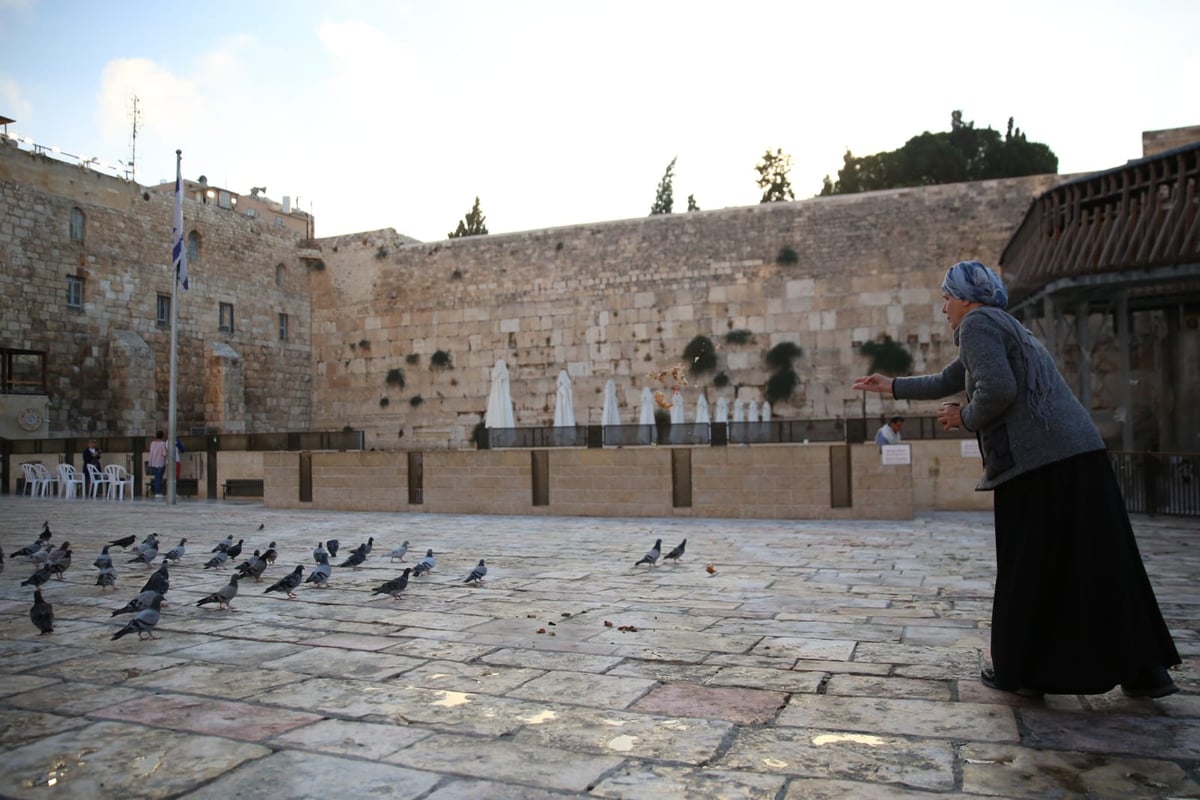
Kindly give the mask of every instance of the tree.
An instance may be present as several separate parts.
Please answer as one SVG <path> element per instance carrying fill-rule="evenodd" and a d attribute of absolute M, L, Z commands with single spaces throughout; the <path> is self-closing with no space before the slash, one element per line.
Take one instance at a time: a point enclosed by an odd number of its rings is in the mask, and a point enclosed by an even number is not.
<path fill-rule="evenodd" d="M 488 235 L 488 230 L 485 223 L 486 219 L 481 209 L 478 195 L 470 212 L 458 224 L 456 230 L 448 234 L 448 238 L 459 238 L 478 235 Z"/>
<path fill-rule="evenodd" d="M 947 132 L 931 133 L 927 131 L 908 140 L 903 148 L 856 158 L 848 149 L 836 182 L 825 176 L 820 195 L 844 194 L 883 189 L 1051 173 L 1056 173 L 1058 166 L 1057 156 L 1045 144 L 1027 141 L 1025 135 L 1008 120 L 1008 128 L 1004 137 L 991 128 L 977 129 L 973 122 L 964 122 L 961 111 L 955 110 L 951 116 L 951 129 Z"/>
<path fill-rule="evenodd" d="M 687 200 L 687 212 L 697 211 L 701 210 L 696 201 L 694 195 L 689 194 Z"/>
<path fill-rule="evenodd" d="M 673 170 L 678 157 L 674 157 L 668 165 L 658 187 L 655 201 L 650 211 L 650 215 L 671 214 L 673 210 Z"/>
<path fill-rule="evenodd" d="M 777 149 L 774 154 L 767 150 L 764 154 L 762 161 L 756 166 L 756 171 L 760 174 L 756 184 L 764 191 L 760 202 L 764 203 L 791 200 L 795 199 L 794 193 L 790 184 L 789 175 L 791 167 L 791 157 L 783 153 L 782 149 Z"/>

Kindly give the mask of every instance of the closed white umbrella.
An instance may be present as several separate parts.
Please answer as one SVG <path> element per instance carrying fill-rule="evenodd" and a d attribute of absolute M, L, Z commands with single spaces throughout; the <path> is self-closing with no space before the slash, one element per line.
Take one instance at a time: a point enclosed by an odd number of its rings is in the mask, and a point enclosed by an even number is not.
<path fill-rule="evenodd" d="M 752 400 L 747 402 L 747 422 L 755 423 L 758 422 L 758 415 L 759 409 L 758 404 Z"/>
<path fill-rule="evenodd" d="M 744 402 L 741 398 L 736 398 L 734 402 L 733 411 L 733 419 L 732 421 L 736 423 L 745 421 Z"/>
<path fill-rule="evenodd" d="M 762 406 L 761 418 L 763 422 L 769 422 L 771 419 L 771 407 L 769 402 L 764 400 Z"/>
<path fill-rule="evenodd" d="M 701 424 L 707 424 L 711 422 L 709 411 L 709 406 L 705 395 L 701 393 L 698 398 L 697 402 L 695 422 Z"/>
<path fill-rule="evenodd" d="M 655 425 L 654 410 L 655 404 L 652 391 L 649 387 L 644 387 L 642 391 L 638 425 Z"/>
<path fill-rule="evenodd" d="M 605 385 L 601 421 L 601 426 L 617 425 L 621 424 L 614 379 L 610 378 Z"/>
<path fill-rule="evenodd" d="M 683 424 L 685 420 L 685 416 L 683 399 L 680 391 L 677 387 L 673 392 L 672 397 L 672 407 L 670 410 L 670 415 L 672 424 Z"/>
<path fill-rule="evenodd" d="M 554 413 L 554 427 L 574 427 L 576 423 L 575 414 L 573 406 L 573 393 L 571 381 L 567 372 L 563 370 L 558 374 L 556 397 Z"/>
<path fill-rule="evenodd" d="M 728 423 L 729 419 L 728 406 L 728 402 L 726 397 L 723 396 L 718 398 L 716 405 L 715 418 L 715 422 L 720 423 Z"/>
<path fill-rule="evenodd" d="M 511 396 L 508 371 L 503 359 L 498 359 L 492 371 L 492 380 L 485 421 L 485 426 L 489 428 L 516 428 Z"/>

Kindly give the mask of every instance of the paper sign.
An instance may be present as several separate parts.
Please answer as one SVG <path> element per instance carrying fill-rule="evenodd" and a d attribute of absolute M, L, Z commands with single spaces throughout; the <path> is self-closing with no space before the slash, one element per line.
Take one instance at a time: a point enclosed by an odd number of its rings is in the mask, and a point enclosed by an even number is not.
<path fill-rule="evenodd" d="M 967 458 L 977 458 L 981 457 L 978 440 L 974 439 L 964 439 L 960 441 L 960 452 L 962 457 Z"/>
<path fill-rule="evenodd" d="M 911 464 L 911 456 L 910 445 L 904 444 L 899 444 L 895 445 L 883 445 L 881 448 L 881 463 L 884 465 L 906 465 Z"/>

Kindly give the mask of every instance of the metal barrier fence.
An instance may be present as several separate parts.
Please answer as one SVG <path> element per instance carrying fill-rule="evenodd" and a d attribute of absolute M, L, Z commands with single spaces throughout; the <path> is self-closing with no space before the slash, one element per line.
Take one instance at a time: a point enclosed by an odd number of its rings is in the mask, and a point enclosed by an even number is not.
<path fill-rule="evenodd" d="M 1200 517 L 1200 453 L 1166 453 L 1110 451 L 1109 456 L 1128 511 L 1138 513 L 1194 517 Z"/>

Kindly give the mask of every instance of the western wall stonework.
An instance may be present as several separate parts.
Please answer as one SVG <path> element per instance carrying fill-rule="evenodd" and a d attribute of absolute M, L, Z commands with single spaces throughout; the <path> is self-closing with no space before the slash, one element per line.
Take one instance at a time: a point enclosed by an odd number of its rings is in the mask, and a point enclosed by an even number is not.
<path fill-rule="evenodd" d="M 578 424 L 599 424 L 604 382 L 615 379 L 623 424 L 637 424 L 642 387 L 667 388 L 647 375 L 683 361 L 682 352 L 694 336 L 705 335 L 718 345 L 718 369 L 682 387 L 690 422 L 701 390 L 712 406 L 720 396 L 760 401 L 769 373 L 762 355 L 779 342 L 794 342 L 804 353 L 793 365 L 802 381 L 789 402 L 775 405 L 775 417 L 828 419 L 863 416 L 864 398 L 849 389 L 853 377 L 866 371 L 869 360 L 858 352 L 862 343 L 887 334 L 911 351 L 914 371 L 939 370 L 956 352 L 943 314 L 939 286 L 947 267 L 960 259 L 978 259 L 992 265 L 1036 196 L 1060 179 L 1052 175 L 877 192 L 406 245 L 390 230 L 320 239 L 323 268 L 311 272 L 313 385 L 312 422 L 316 429 L 362 428 L 369 449 L 436 449 L 466 447 L 486 408 L 493 365 L 500 358 L 508 365 L 518 427 L 552 424 L 557 374 L 565 368 L 572 378 Z M 867 416 L 895 411 L 930 413 L 932 404 L 913 405 L 873 395 L 865 399 Z M 725 343 L 726 333 L 747 329 L 754 337 L 745 344 Z M 718 371 L 727 374 L 730 385 L 718 390 L 711 379 Z M 439 367 L 432 359 L 440 352 L 450 363 Z"/>
<path fill-rule="evenodd" d="M 50 437 L 150 434 L 167 426 L 171 329 L 157 322 L 157 296 L 172 294 L 171 243 L 172 195 L 149 192 L 137 184 L 0 143 L 0 347 L 44 351 L 50 410 Z M 307 263 L 298 256 L 304 243 L 295 232 L 212 205 L 186 200 L 185 227 L 200 234 L 199 258 L 190 266 L 191 290 L 178 293 L 178 425 L 182 432 L 199 426 L 222 432 L 303 430 L 311 427 L 310 307 Z M 235 380 L 222 373 L 223 386 L 205 388 L 215 358 L 227 363 L 232 351 L 242 374 Z M 83 308 L 66 307 L 67 276 L 84 279 Z M 223 302 L 234 306 L 233 332 L 219 331 L 219 306 Z M 83 241 L 71 240 L 71 209 L 81 210 L 85 223 Z M 278 314 L 288 314 L 287 340 L 280 341 Z M 227 397 L 229 386 L 245 387 L 240 397 Z M 228 406 L 214 410 L 211 398 L 218 397 Z"/>

